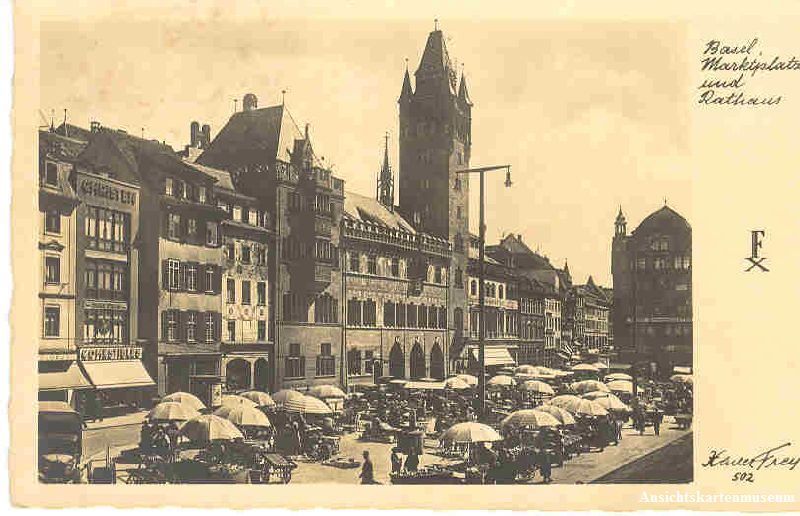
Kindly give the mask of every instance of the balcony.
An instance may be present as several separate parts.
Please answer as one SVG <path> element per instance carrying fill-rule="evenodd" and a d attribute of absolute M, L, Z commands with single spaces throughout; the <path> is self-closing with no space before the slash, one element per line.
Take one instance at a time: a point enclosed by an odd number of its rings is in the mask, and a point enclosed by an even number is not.
<path fill-rule="evenodd" d="M 313 262 L 313 281 L 315 289 L 321 290 L 328 286 L 332 280 L 333 265 L 329 263 L 319 262 Z"/>

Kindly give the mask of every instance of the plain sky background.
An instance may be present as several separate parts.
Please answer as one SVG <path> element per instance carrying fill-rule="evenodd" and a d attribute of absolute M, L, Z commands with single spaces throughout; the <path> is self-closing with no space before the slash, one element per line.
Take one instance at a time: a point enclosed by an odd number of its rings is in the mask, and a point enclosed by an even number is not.
<path fill-rule="evenodd" d="M 517 233 L 560 268 L 567 258 L 575 282 L 584 282 L 591 273 L 597 283 L 610 285 L 610 250 L 614 219 L 621 204 L 632 230 L 646 215 L 667 203 L 691 221 L 691 170 L 688 165 L 689 127 L 684 31 L 681 24 L 648 22 L 471 20 L 443 18 L 439 21 L 455 66 L 464 66 L 474 107 L 472 166 L 511 163 L 514 187 L 505 190 L 501 172 L 487 180 L 487 243 L 494 243 L 505 233 Z M 272 20 L 258 16 L 220 23 L 209 19 L 191 20 L 187 19 L 47 21 L 41 24 L 41 109 L 47 119 L 53 111 L 58 123 L 67 107 L 70 122 L 87 127 L 91 118 L 134 134 L 165 141 L 177 150 L 187 144 L 190 121 L 209 123 L 215 136 L 246 92 L 257 94 L 260 108 L 278 103 L 285 88 L 287 107 L 300 127 L 309 122 L 314 147 L 346 182 L 346 189 L 373 196 L 385 131 L 390 132 L 391 162 L 397 164 L 397 105 L 406 59 L 413 75 L 434 20 Z M 473 188 L 470 210 L 473 232 L 477 231 L 477 187 Z"/>

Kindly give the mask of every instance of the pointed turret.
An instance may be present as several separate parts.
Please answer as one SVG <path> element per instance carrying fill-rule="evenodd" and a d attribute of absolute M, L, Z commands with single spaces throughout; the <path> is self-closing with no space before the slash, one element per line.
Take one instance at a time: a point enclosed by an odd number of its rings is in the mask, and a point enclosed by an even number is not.
<path fill-rule="evenodd" d="M 394 209 L 394 183 L 392 171 L 389 163 L 388 148 L 388 132 L 385 136 L 385 143 L 383 163 L 377 181 L 377 200 L 387 208 L 387 209 L 392 210 Z"/>
<path fill-rule="evenodd" d="M 626 223 L 626 219 L 620 206 L 618 214 L 615 221 L 615 236 L 619 237 L 627 235 Z"/>
<path fill-rule="evenodd" d="M 411 84 L 410 76 L 407 65 L 405 73 L 400 97 L 399 98 L 399 102 L 406 100 L 410 100 L 413 95 L 413 90 Z"/>
<path fill-rule="evenodd" d="M 469 106 L 473 105 L 470 98 L 468 90 L 466 76 L 462 73 L 459 86 L 458 92 L 458 96 L 460 100 Z"/>
<path fill-rule="evenodd" d="M 430 33 L 418 68 L 415 74 L 418 93 L 421 89 L 424 95 L 445 92 L 456 96 L 456 74 L 449 57 L 442 31 L 438 28 Z"/>
<path fill-rule="evenodd" d="M 565 258 L 565 262 L 564 267 L 563 269 L 565 274 L 569 275 L 570 273 L 568 263 L 568 262 Z"/>

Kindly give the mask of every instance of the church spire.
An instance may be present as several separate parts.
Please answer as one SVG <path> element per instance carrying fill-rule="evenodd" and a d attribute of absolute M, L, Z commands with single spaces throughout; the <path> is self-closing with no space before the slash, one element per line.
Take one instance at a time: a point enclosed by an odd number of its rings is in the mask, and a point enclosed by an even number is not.
<path fill-rule="evenodd" d="M 426 44 L 419 66 L 415 74 L 416 78 L 417 92 L 421 91 L 423 95 L 431 95 L 444 92 L 456 96 L 457 80 L 456 72 L 452 64 L 447 50 L 443 33 L 437 26 L 429 35 Z"/>
<path fill-rule="evenodd" d="M 462 70 L 458 91 L 458 95 L 459 99 L 469 106 L 473 105 L 470 98 L 467 86 L 467 82 L 465 74 Z"/>
<path fill-rule="evenodd" d="M 406 58 L 406 68 L 402 87 L 400 96 L 399 101 L 408 100 L 413 96 L 413 89 L 412 89 L 410 77 L 408 69 L 408 61 Z"/>
<path fill-rule="evenodd" d="M 394 210 L 394 183 L 392 171 L 389 163 L 388 148 L 388 131 L 384 138 L 385 142 L 383 164 L 377 180 L 377 200 L 387 208 L 390 210 Z"/>

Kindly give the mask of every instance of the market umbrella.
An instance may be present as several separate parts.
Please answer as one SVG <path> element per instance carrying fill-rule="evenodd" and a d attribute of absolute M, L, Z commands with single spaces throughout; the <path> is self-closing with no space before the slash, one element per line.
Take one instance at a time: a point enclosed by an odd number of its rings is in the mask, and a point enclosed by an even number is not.
<path fill-rule="evenodd" d="M 632 410 L 618 398 L 615 395 L 611 394 L 610 395 L 603 397 L 598 398 L 592 401 L 609 411 L 620 412 L 629 412 Z"/>
<path fill-rule="evenodd" d="M 575 401 L 580 401 L 578 400 L 582 399 L 574 395 L 567 394 L 563 395 L 556 396 L 550 399 L 547 403 L 551 405 L 554 405 L 561 408 L 565 408 L 566 405 Z"/>
<path fill-rule="evenodd" d="M 475 422 L 463 422 L 452 426 L 443 433 L 441 439 L 442 441 L 456 443 L 467 443 L 490 442 L 501 441 L 503 437 L 488 425 Z"/>
<path fill-rule="evenodd" d="M 685 383 L 693 386 L 693 379 L 692 375 L 684 374 L 675 374 L 670 377 L 670 381 L 677 383 Z"/>
<path fill-rule="evenodd" d="M 526 392 L 534 393 L 544 395 L 555 395 L 554 389 L 544 382 L 537 380 L 529 380 L 520 385 L 520 389 Z"/>
<path fill-rule="evenodd" d="M 197 443 L 208 443 L 218 440 L 224 440 L 243 439 L 243 435 L 239 429 L 232 423 L 226 419 L 213 414 L 209 414 L 196 417 L 186 422 L 180 431 L 180 435 L 187 437 L 191 441 Z"/>
<path fill-rule="evenodd" d="M 606 383 L 608 389 L 613 392 L 620 392 L 629 394 L 633 394 L 633 383 L 629 381 L 620 380 L 610 381 L 607 385 Z"/>
<path fill-rule="evenodd" d="M 329 398 L 342 399 L 346 398 L 346 394 L 342 390 L 337 387 L 333 385 L 317 385 L 310 388 L 308 392 L 309 395 L 322 399 Z"/>
<path fill-rule="evenodd" d="M 161 401 L 164 402 L 175 402 L 187 405 L 199 411 L 206 408 L 204 403 L 194 395 L 186 392 L 175 392 L 164 397 Z"/>
<path fill-rule="evenodd" d="M 579 394 L 584 394 L 589 392 L 598 391 L 608 391 L 611 389 L 605 384 L 596 380 L 585 380 L 570 384 L 570 388 L 574 391 Z"/>
<path fill-rule="evenodd" d="M 399 385 L 401 386 L 406 384 L 408 380 L 397 378 L 390 380 L 388 383 L 392 385 Z"/>
<path fill-rule="evenodd" d="M 172 401 L 162 402 L 155 406 L 147 415 L 147 419 L 151 421 L 186 421 L 191 419 L 200 415 L 200 413 L 190 405 Z"/>
<path fill-rule="evenodd" d="M 594 401 L 578 398 L 577 401 L 569 401 L 561 407 L 577 416 L 604 416 L 608 414 L 606 409 Z"/>
<path fill-rule="evenodd" d="M 259 391 L 248 391 L 240 394 L 241 396 L 254 402 L 260 407 L 266 407 L 271 408 L 275 406 L 276 404 L 272 397 L 265 392 Z"/>
<path fill-rule="evenodd" d="M 245 426 L 266 428 L 272 426 L 269 420 L 265 414 L 256 408 L 243 405 L 231 407 L 223 407 L 227 412 L 224 418 L 240 427 Z M 214 415 L 218 415 L 216 411 Z"/>
<path fill-rule="evenodd" d="M 459 374 L 455 376 L 464 381 L 468 386 L 473 387 L 474 387 L 478 385 L 478 378 L 475 376 L 467 374 Z"/>
<path fill-rule="evenodd" d="M 515 374 L 534 374 L 536 370 L 536 367 L 532 365 L 522 365 L 515 368 L 514 371 Z"/>
<path fill-rule="evenodd" d="M 301 400 L 305 395 L 299 391 L 288 389 L 282 389 L 272 394 L 273 399 L 277 405 L 282 407 L 286 405 L 286 403 L 292 400 Z"/>
<path fill-rule="evenodd" d="M 574 425 L 576 422 L 572 414 L 568 411 L 562 408 L 555 405 L 549 404 L 545 404 L 540 406 L 535 409 L 552 415 L 556 419 L 563 425 Z"/>
<path fill-rule="evenodd" d="M 503 375 L 507 375 L 512 376 L 515 372 L 515 370 L 510 368 L 502 368 L 498 370 L 498 374 Z"/>
<path fill-rule="evenodd" d="M 469 389 L 469 385 L 460 378 L 456 377 L 452 377 L 445 380 L 444 384 L 446 388 L 457 390 L 462 390 Z"/>
<path fill-rule="evenodd" d="M 562 423 L 552 415 L 543 411 L 532 409 L 516 410 L 501 421 L 501 428 L 517 428 L 524 427 L 531 428 L 554 427 L 558 426 Z"/>
<path fill-rule="evenodd" d="M 487 381 L 487 387 L 512 387 L 515 383 L 514 379 L 510 376 L 506 375 L 498 375 L 493 377 Z"/>
<path fill-rule="evenodd" d="M 598 399 L 612 396 L 617 397 L 613 393 L 606 391 L 592 391 L 584 394 L 581 396 L 585 399 L 594 400 Z"/>
<path fill-rule="evenodd" d="M 618 380 L 628 381 L 632 381 L 633 379 L 631 375 L 624 373 L 612 373 L 604 376 L 604 381 L 607 382 Z"/>
<path fill-rule="evenodd" d="M 300 399 L 289 399 L 284 406 L 284 408 L 287 412 L 291 412 L 303 414 L 322 415 L 327 415 L 333 412 L 329 406 L 323 401 L 317 398 L 310 396 L 304 396 Z"/>
<path fill-rule="evenodd" d="M 234 406 L 243 405 L 252 407 L 256 407 L 257 403 L 245 397 L 238 395 L 232 394 L 222 395 L 221 404 L 222 406 L 226 406 L 230 405 Z"/>
<path fill-rule="evenodd" d="M 593 364 L 598 370 L 605 370 L 609 369 L 607 365 L 603 363 L 598 361 Z"/>
<path fill-rule="evenodd" d="M 581 363 L 576 365 L 572 366 L 571 370 L 578 372 L 598 372 L 598 368 L 592 364 Z"/>

